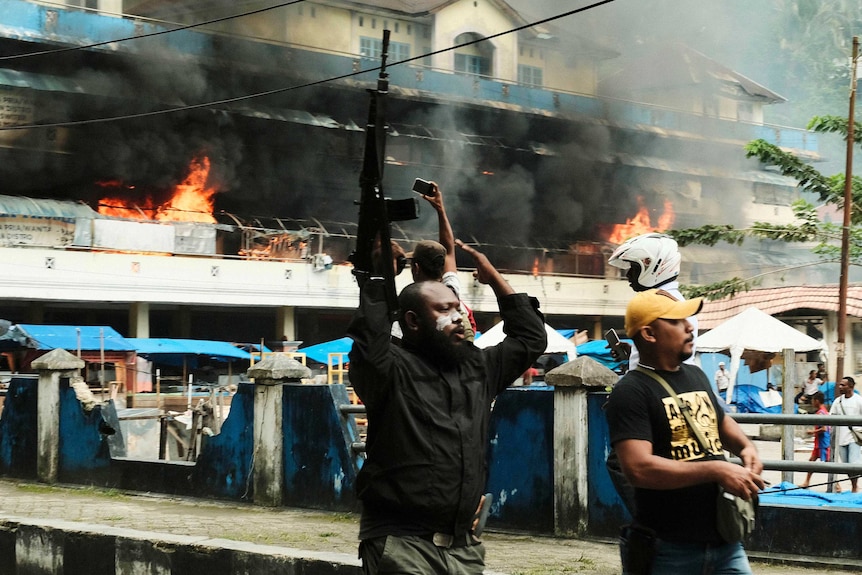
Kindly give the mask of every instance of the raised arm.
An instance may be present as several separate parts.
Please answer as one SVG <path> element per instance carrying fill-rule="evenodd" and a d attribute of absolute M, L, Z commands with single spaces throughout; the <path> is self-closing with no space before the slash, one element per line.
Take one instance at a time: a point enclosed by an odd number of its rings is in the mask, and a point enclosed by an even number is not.
<path fill-rule="evenodd" d="M 446 250 L 446 256 L 443 273 L 456 271 L 455 240 L 453 231 L 444 207 L 442 194 L 437 182 L 431 182 L 433 195 L 425 195 L 421 196 L 436 210 L 438 216 L 439 242 Z"/>
<path fill-rule="evenodd" d="M 480 283 L 488 285 L 493 289 L 498 299 L 516 293 L 513 289 L 498 271 L 490 262 L 484 254 L 465 244 L 460 240 L 454 240 L 457 246 L 472 256 L 477 268 L 473 275 Z"/>

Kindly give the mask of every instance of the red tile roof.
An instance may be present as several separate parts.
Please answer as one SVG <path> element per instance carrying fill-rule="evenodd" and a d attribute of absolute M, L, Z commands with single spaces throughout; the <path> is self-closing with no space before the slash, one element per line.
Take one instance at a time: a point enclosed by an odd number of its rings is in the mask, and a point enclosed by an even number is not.
<path fill-rule="evenodd" d="M 697 316 L 699 329 L 711 329 L 753 305 L 769 315 L 798 310 L 838 311 L 838 285 L 822 285 L 820 286 L 797 286 L 755 289 L 725 299 L 705 302 L 702 310 Z M 862 317 L 862 286 L 849 286 L 847 296 L 847 316 Z"/>

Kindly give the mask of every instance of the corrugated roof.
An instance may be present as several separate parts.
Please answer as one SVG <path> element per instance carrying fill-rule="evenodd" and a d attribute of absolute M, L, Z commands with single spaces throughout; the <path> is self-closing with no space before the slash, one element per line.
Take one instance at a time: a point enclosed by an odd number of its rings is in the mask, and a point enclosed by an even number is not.
<path fill-rule="evenodd" d="M 753 305 L 769 315 L 798 310 L 838 311 L 839 305 L 838 296 L 839 289 L 837 285 L 822 285 L 820 286 L 794 286 L 756 289 L 741 293 L 731 298 L 705 302 L 702 311 L 697 315 L 699 329 L 711 329 Z M 847 297 L 847 315 L 855 317 L 862 317 L 862 286 L 849 286 Z"/>
<path fill-rule="evenodd" d="M 56 91 L 78 93 L 85 93 L 86 91 L 80 84 L 71 78 L 39 73 L 27 72 L 5 68 L 0 68 L 0 86 L 5 86 L 21 88 L 27 88 L 44 91 Z"/>
<path fill-rule="evenodd" d="M 37 199 L 21 196 L 12 196 L 0 195 L 0 215 L 39 217 L 72 218 L 82 217 L 87 218 L 96 218 L 100 217 L 98 213 L 85 204 L 76 202 L 47 199 Z"/>

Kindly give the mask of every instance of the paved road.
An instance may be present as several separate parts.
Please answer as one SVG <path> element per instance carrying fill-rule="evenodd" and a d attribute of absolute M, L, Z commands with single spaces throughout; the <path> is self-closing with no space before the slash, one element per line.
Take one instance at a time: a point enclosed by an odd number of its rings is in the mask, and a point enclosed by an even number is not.
<path fill-rule="evenodd" d="M 176 497 L 71 486 L 49 486 L 0 478 L 0 516 L 30 519 L 46 518 L 180 535 L 193 535 L 316 551 L 331 551 L 355 555 L 358 518 L 353 514 L 287 508 L 269 509 L 240 503 Z M 517 575 L 561 575 L 570 573 L 604 575 L 619 573 L 617 548 L 614 542 L 555 538 L 493 532 L 485 534 L 488 570 Z M 753 567 L 757 575 L 810 575 L 814 573 L 843 574 L 858 573 L 858 570 L 830 570 L 822 565 L 807 568 L 796 565 L 770 564 L 756 562 Z"/>

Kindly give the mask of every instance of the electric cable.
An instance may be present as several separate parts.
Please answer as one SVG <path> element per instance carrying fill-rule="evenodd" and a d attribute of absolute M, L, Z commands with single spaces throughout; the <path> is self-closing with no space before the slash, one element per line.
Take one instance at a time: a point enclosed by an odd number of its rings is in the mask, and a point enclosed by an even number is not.
<path fill-rule="evenodd" d="M 377 66 L 302 84 L 250 94 L 195 104 L 160 109 L 147 112 L 81 120 L 11 126 L 0 126 L 0 131 L 67 127 L 144 118 L 171 113 L 213 107 L 283 93 L 338 81 L 366 74 L 380 70 L 382 66 Z M 397 65 L 403 64 L 431 56 L 451 51 L 506 35 L 592 9 L 616 0 L 600 0 L 589 5 L 488 36 L 480 38 L 410 58 L 392 62 L 388 64 L 390 68 Z"/>

